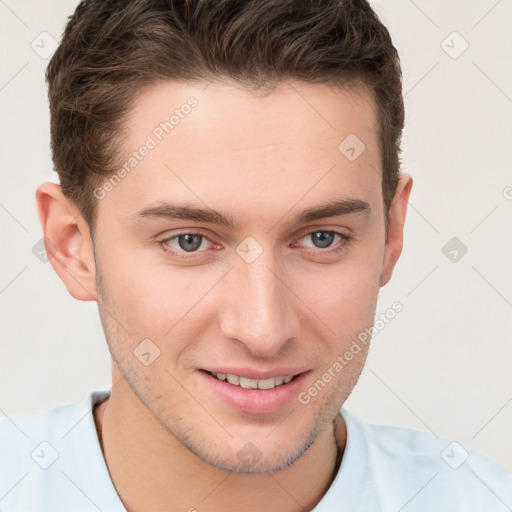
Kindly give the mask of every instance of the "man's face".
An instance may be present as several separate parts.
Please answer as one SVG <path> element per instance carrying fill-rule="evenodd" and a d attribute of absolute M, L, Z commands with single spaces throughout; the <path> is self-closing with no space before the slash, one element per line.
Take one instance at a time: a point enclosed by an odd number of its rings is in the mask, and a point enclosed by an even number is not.
<path fill-rule="evenodd" d="M 386 246 L 376 114 L 370 94 L 362 88 L 342 90 L 320 85 L 287 82 L 265 96 L 224 83 L 185 85 L 163 81 L 140 94 L 126 122 L 127 136 L 124 146 L 126 161 L 138 150 L 137 164 L 128 165 L 126 175 L 99 193 L 97 225 L 95 232 L 99 310 L 117 375 L 125 378 L 133 393 L 125 399 L 150 412 L 160 425 L 207 463 L 233 471 L 275 471 L 295 461 L 330 424 L 356 384 L 367 355 L 367 345 L 306 404 L 299 400 L 352 344 L 358 334 L 373 323 Z M 207 371 L 246 377 L 275 377 L 301 373 L 300 377 L 272 390 L 247 389 L 211 376 Z M 231 226 L 201 218 L 174 218 L 169 214 L 184 205 L 219 212 L 235 224 Z M 303 211 L 348 200 L 345 214 L 313 219 L 296 219 Z M 243 449 L 257 453 L 249 469 Z M 167 132 L 162 127 L 177 108 L 178 112 Z M 262 378 L 261 388 L 280 383 Z M 255 384 L 242 378 L 243 385 Z"/>

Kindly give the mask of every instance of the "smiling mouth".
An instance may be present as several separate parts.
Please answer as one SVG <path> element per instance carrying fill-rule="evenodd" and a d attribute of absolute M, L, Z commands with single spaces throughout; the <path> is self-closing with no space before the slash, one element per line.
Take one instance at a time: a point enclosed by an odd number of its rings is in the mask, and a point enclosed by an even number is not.
<path fill-rule="evenodd" d="M 237 387 L 240 387 L 245 389 L 262 390 L 268 390 L 288 384 L 290 382 L 300 374 L 283 376 L 272 377 L 258 380 L 236 375 L 221 373 L 214 373 L 206 370 L 202 370 L 218 380 L 223 381 Z"/>

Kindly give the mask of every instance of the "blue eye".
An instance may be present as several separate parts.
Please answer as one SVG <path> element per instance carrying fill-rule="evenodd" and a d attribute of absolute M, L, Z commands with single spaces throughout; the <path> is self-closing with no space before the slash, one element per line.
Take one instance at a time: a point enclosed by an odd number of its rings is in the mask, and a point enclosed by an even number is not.
<path fill-rule="evenodd" d="M 323 249 L 327 249 L 331 247 L 334 243 L 337 235 L 341 240 L 342 242 L 347 243 L 350 239 L 350 237 L 342 233 L 336 231 L 324 230 L 318 230 L 307 233 L 303 238 L 308 240 L 308 237 L 314 243 L 314 248 Z"/>
<path fill-rule="evenodd" d="M 312 241 L 316 244 L 318 244 L 317 247 L 321 248 L 325 248 L 330 246 L 333 242 L 336 234 L 332 231 L 316 231 L 307 235 L 310 236 Z"/>
<path fill-rule="evenodd" d="M 162 247 L 166 246 L 170 246 L 171 250 L 167 249 L 163 249 L 169 252 L 183 251 L 186 253 L 191 253 L 198 252 L 198 249 L 201 248 L 202 244 L 204 240 L 209 240 L 209 238 L 204 235 L 199 233 L 189 232 L 183 232 L 169 237 L 162 241 L 160 243 Z M 174 241 L 176 241 L 178 246 L 170 244 Z"/>
<path fill-rule="evenodd" d="M 181 232 L 166 238 L 158 242 L 163 251 L 168 253 L 178 258 L 190 260 L 201 256 L 208 248 L 208 242 L 215 244 L 212 240 L 204 234 L 195 232 Z M 350 241 L 351 237 L 342 233 L 331 230 L 317 230 L 308 232 L 298 240 L 309 240 L 313 245 L 305 245 L 305 247 L 316 249 L 317 254 L 337 252 L 345 248 Z M 335 248 L 336 237 L 340 238 L 340 242 Z"/>
<path fill-rule="evenodd" d="M 180 248 L 188 252 L 197 250 L 201 245 L 202 239 L 201 235 L 195 234 L 181 234 L 176 237 Z"/>

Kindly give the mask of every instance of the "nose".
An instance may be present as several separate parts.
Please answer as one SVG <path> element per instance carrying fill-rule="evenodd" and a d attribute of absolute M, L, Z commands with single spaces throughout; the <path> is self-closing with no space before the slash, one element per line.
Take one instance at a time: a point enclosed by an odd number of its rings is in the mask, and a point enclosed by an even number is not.
<path fill-rule="evenodd" d="M 256 261 L 249 263 L 238 257 L 234 264 L 234 268 L 228 273 L 223 292 L 225 299 L 219 309 L 221 331 L 226 337 L 243 343 L 252 354 L 259 357 L 276 357 L 291 338 L 298 337 L 299 329 L 299 318 L 297 310 L 298 300 L 289 286 L 285 274 L 282 269 L 275 264 L 275 259 L 265 251 Z"/>

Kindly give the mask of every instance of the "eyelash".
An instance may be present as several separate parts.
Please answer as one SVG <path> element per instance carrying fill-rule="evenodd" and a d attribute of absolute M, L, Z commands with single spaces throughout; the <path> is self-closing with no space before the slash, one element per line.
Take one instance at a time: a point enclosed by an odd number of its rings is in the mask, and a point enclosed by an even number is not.
<path fill-rule="evenodd" d="M 201 257 L 202 251 L 198 252 L 196 251 L 188 253 L 188 255 L 184 256 L 182 255 L 187 253 L 180 252 L 173 250 L 169 250 L 167 245 L 171 240 L 176 239 L 180 236 L 188 234 L 191 235 L 197 235 L 215 244 L 209 237 L 202 233 L 193 231 L 183 231 L 158 241 L 157 243 L 163 251 L 184 260 L 192 260 Z M 326 254 L 334 254 L 346 248 L 352 240 L 352 236 L 333 230 L 316 229 L 300 236 L 298 240 L 300 240 L 317 232 L 330 233 L 337 235 L 341 238 L 341 243 L 335 248 L 328 248 L 324 249 L 318 248 L 316 250 L 311 248 L 309 252 L 318 252 Z"/>

